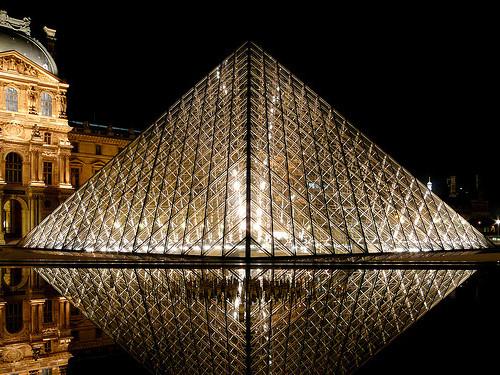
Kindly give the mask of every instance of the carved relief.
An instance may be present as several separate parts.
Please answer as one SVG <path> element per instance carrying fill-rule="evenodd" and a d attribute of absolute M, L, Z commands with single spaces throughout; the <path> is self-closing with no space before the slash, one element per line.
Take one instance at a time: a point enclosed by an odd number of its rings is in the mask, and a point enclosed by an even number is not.
<path fill-rule="evenodd" d="M 39 139 L 41 138 L 41 134 L 37 124 L 36 123 L 33 127 L 32 131 L 32 135 L 31 139 Z"/>
<path fill-rule="evenodd" d="M 57 153 L 51 151 L 45 150 L 42 152 L 42 156 L 45 158 L 50 158 L 54 159 L 57 158 Z"/>
<path fill-rule="evenodd" d="M 22 351 L 16 348 L 9 348 L 4 350 L 2 354 L 2 360 L 5 362 L 17 362 L 23 359 L 24 355 Z"/>
<path fill-rule="evenodd" d="M 4 71 L 16 71 L 21 74 L 30 76 L 35 77 L 39 77 L 38 71 L 34 67 L 18 58 L 14 56 L 8 56 L 0 58 L 0 68 Z"/>
<path fill-rule="evenodd" d="M 18 345 L 8 346 L 3 348 L 0 352 L 0 357 L 3 362 L 9 362 L 7 363 L 17 362 L 21 360 L 26 357 L 28 357 L 31 355 L 32 349 L 30 345 L 26 344 L 20 344 L 22 345 L 16 344 Z"/>
<path fill-rule="evenodd" d="M 9 122 L 11 123 L 4 123 L 2 127 L 2 133 L 8 137 L 17 138 L 24 138 L 25 132 L 24 133 L 24 129 L 20 124 L 13 122 Z"/>

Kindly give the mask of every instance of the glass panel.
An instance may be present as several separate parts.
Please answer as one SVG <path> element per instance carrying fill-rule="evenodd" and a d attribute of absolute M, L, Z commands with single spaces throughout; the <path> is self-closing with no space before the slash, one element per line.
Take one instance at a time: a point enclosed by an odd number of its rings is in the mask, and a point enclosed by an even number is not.
<path fill-rule="evenodd" d="M 71 197 L 25 239 L 25 245 L 36 247 L 57 247 L 74 250 L 245 257 L 298 256 L 487 248 L 491 244 L 477 231 L 274 59 L 250 43 L 240 48 L 186 94 L 166 113 L 97 174 L 81 193 Z M 101 154 L 101 146 L 96 145 L 96 154 Z"/>
<path fill-rule="evenodd" d="M 45 92 L 44 91 L 41 95 L 41 115 L 44 116 L 52 116 L 52 96 L 49 94 Z"/>
<path fill-rule="evenodd" d="M 9 111 L 17 112 L 18 110 L 18 93 L 16 89 L 9 87 L 6 90 L 6 109 Z"/>

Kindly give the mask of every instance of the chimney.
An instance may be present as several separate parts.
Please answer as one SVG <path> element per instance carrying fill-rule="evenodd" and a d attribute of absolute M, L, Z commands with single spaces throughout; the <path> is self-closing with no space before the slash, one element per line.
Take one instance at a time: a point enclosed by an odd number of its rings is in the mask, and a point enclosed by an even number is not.
<path fill-rule="evenodd" d="M 54 59 L 55 61 L 56 56 L 55 45 L 56 39 L 55 34 L 56 36 L 56 30 L 50 28 L 44 25 L 43 30 L 45 32 L 46 38 L 46 45 L 47 49 L 51 55 Z"/>

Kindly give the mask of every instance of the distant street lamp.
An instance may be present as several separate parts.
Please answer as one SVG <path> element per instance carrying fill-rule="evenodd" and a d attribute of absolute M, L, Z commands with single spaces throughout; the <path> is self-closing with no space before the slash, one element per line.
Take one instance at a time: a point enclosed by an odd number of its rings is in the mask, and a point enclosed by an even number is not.
<path fill-rule="evenodd" d="M 500 236 L 500 219 L 496 219 L 495 222 L 495 223 L 497 226 L 497 236 Z"/>

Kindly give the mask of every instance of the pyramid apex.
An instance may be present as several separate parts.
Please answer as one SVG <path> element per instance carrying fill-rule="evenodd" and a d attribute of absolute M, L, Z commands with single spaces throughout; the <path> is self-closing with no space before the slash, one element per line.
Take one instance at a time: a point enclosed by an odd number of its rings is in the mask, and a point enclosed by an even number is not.
<path fill-rule="evenodd" d="M 247 41 L 169 109 L 170 116 L 163 116 L 49 216 L 23 240 L 22 245 L 39 248 L 87 251 L 242 257 L 304 256 L 485 248 L 491 245 L 480 233 L 334 110 L 310 89 L 252 41 Z"/>

